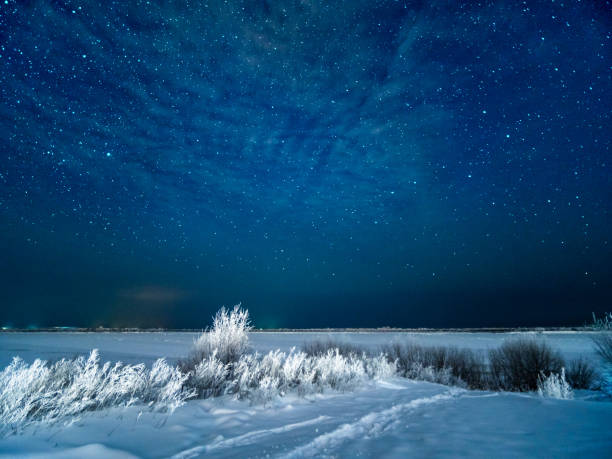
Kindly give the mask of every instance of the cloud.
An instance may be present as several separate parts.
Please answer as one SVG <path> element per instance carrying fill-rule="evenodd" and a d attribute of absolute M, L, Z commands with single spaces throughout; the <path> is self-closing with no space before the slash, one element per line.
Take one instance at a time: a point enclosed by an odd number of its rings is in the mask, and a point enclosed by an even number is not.
<path fill-rule="evenodd" d="M 146 286 L 139 286 L 126 289 L 120 291 L 119 295 L 121 298 L 143 303 L 175 303 L 189 297 L 189 293 L 183 290 L 169 287 L 151 285 Z"/>

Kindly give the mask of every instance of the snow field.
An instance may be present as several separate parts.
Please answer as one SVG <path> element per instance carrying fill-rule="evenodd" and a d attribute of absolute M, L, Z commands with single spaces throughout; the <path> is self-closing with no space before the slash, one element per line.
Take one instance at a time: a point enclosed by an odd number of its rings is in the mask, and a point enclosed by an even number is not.
<path fill-rule="evenodd" d="M 612 444 L 608 426 L 612 425 L 612 402 L 600 392 L 571 390 L 561 363 L 568 356 L 604 366 L 595 353 L 591 338 L 576 334 L 510 334 L 517 346 L 508 347 L 507 335 L 477 334 L 430 334 L 419 337 L 436 343 L 415 344 L 412 336 L 395 342 L 399 357 L 396 361 L 379 352 L 389 342 L 390 334 L 249 334 L 248 312 L 237 309 L 218 312 L 211 329 L 200 335 L 144 334 L 70 335 L 71 346 L 54 348 L 56 358 L 48 363 L 38 358 L 29 363 L 16 357 L 0 373 L 0 457 L 268 457 L 568 457 L 585 454 L 591 457 L 609 457 Z M 530 393 L 467 391 L 465 382 L 446 365 L 464 366 L 465 374 L 483 366 L 482 355 L 495 346 L 499 349 L 518 350 L 519 361 L 531 361 L 533 355 L 546 355 L 556 372 L 541 373 L 529 386 Z M 0 335 L 0 358 L 18 348 L 32 356 L 42 343 L 66 340 L 65 335 Z M 144 346 L 132 348 L 131 363 L 102 362 L 98 350 L 74 358 L 74 350 L 96 341 L 110 344 L 102 353 L 110 356 L 126 340 L 135 340 Z M 160 350 L 159 341 L 172 344 L 167 349 L 174 353 L 186 335 L 192 342 L 173 358 L 151 360 L 151 349 Z M 549 344 L 556 339 L 567 345 L 544 353 L 546 346 L 531 346 L 535 341 L 524 336 Z M 462 340 L 464 350 L 441 346 L 445 338 Z M 320 338 L 328 339 L 305 347 L 311 352 L 297 351 L 295 346 Z M 266 348 L 273 342 L 282 343 L 282 350 Z M 330 349 L 329 340 L 347 344 Z M 428 381 L 405 379 L 399 374 Z"/>
<path fill-rule="evenodd" d="M 400 458 L 411 457 L 575 457 L 580 454 L 589 457 L 608 457 L 612 444 L 609 430 L 612 420 L 612 404 L 577 399 L 563 400 L 544 398 L 531 394 L 471 391 L 399 378 L 366 383 L 352 392 L 331 392 L 300 397 L 293 393 L 263 406 L 240 401 L 231 396 L 189 401 L 172 414 L 144 411 L 135 405 L 124 409 L 114 408 L 93 413 L 69 426 L 35 424 L 28 427 L 21 435 L 5 437 L 0 442 L 0 458 L 37 454 L 41 457 L 75 457 L 84 452 L 80 457 L 167 457 L 186 458 L 209 457 L 360 457 Z"/>

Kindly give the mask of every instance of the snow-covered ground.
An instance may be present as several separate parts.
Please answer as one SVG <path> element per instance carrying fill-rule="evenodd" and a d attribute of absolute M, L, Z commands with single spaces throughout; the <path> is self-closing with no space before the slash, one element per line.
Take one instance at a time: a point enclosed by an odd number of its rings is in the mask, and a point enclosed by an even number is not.
<path fill-rule="evenodd" d="M 612 402 L 591 399 L 588 393 L 578 393 L 574 400 L 543 399 L 535 394 L 499 393 L 472 391 L 394 377 L 384 381 L 371 381 L 354 391 L 342 393 L 330 391 L 302 398 L 292 394 L 260 406 L 226 397 L 190 401 L 170 415 L 150 412 L 144 407 L 115 408 L 84 414 L 74 424 L 30 425 L 23 433 L 0 438 L 0 457 L 149 457 L 458 457 L 610 457 L 612 449 Z M 150 362 L 159 357 L 167 357 L 169 361 L 185 356 L 197 335 L 186 333 L 27 333 L 23 334 L 0 334 L 0 364 L 5 367 L 16 354 L 30 362 L 37 357 L 53 360 L 87 353 L 91 348 L 99 348 L 103 360 L 121 360 L 128 363 Z M 389 333 L 337 333 L 333 338 L 374 348 L 391 341 L 411 340 L 425 344 L 455 345 L 483 350 L 499 345 L 509 335 L 480 333 L 393 334 Z M 251 333 L 250 342 L 260 352 L 278 348 L 285 350 L 328 334 L 282 333 Z M 579 333 L 545 333 L 540 336 L 570 358 L 580 355 L 596 359 L 589 336 Z"/>
<path fill-rule="evenodd" d="M 0 333 L 0 367 L 5 367 L 17 355 L 30 364 L 36 358 L 54 360 L 88 354 L 92 349 L 99 349 L 102 360 L 120 361 L 133 364 L 142 362 L 150 364 L 160 357 L 165 357 L 170 363 L 184 357 L 200 333 L 168 332 L 100 333 L 55 332 L 49 333 Z M 358 344 L 374 350 L 387 343 L 412 341 L 426 345 L 446 345 L 463 347 L 484 351 L 497 346 L 506 339 L 518 336 L 530 336 L 542 338 L 569 358 L 580 356 L 595 358 L 595 351 L 588 333 L 572 332 L 494 333 L 479 333 L 435 332 L 431 333 L 355 332 L 314 333 L 296 332 L 278 333 L 264 332 L 254 332 L 249 334 L 250 343 L 256 351 L 263 353 L 277 349 L 287 351 L 294 346 L 298 348 L 308 341 L 330 338 L 339 341 Z"/>

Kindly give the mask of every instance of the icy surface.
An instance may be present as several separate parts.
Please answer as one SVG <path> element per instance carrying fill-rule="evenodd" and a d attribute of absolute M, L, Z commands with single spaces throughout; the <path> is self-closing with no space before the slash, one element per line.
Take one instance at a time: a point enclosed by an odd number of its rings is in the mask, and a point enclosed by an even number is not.
<path fill-rule="evenodd" d="M 302 398 L 294 394 L 262 404 L 253 404 L 228 397 L 190 401 L 170 415 L 152 412 L 141 406 L 108 409 L 84 414 L 73 424 L 32 424 L 21 434 L 0 438 L 0 457 L 85 457 L 116 458 L 147 457 L 378 457 L 382 458 L 435 457 L 609 457 L 612 445 L 609 429 L 612 424 L 612 403 L 592 400 L 578 393 L 573 400 L 547 399 L 534 394 L 518 394 L 471 391 L 394 377 L 369 383 L 350 392 L 327 392 Z M 0 354 L 3 365 L 16 354 L 30 361 L 37 357 L 51 358 L 70 357 L 99 347 L 103 359 L 150 363 L 159 357 L 174 359 L 184 356 L 197 335 L 188 333 L 62 334 L 0 334 Z M 444 333 L 434 334 L 347 333 L 332 335 L 337 339 L 365 345 L 374 348 L 390 340 L 413 340 L 426 344 L 451 344 L 483 350 L 498 345 L 508 335 Z M 277 348 L 285 350 L 326 334 L 289 333 L 285 334 L 253 333 L 250 338 L 254 348 L 261 352 Z M 595 358 L 589 337 L 578 333 L 546 333 L 542 337 L 568 357 L 580 355 Z"/>

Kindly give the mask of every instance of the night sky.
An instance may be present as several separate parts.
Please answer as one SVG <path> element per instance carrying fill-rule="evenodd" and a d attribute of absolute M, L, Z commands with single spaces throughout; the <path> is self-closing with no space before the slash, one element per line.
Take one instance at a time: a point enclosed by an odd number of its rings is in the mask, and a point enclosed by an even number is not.
<path fill-rule="evenodd" d="M 201 328 L 220 306 L 243 302 L 258 327 L 422 327 L 581 325 L 612 306 L 611 176 L 612 6 L 608 1 L 336 1 L 52 1 L 0 0 L 0 326 L 121 326 Z"/>

